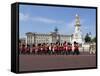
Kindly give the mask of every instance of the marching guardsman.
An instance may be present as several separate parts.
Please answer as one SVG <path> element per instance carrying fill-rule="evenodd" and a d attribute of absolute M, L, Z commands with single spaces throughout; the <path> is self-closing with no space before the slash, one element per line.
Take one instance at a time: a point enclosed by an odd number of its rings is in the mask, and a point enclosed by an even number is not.
<path fill-rule="evenodd" d="M 45 44 L 43 44 L 45 43 L 41 44 L 40 49 L 40 54 L 45 54 Z"/>
<path fill-rule="evenodd" d="M 49 46 L 49 52 L 48 50 L 49 55 L 52 54 L 52 48 L 53 50 L 52 42 Z"/>
<path fill-rule="evenodd" d="M 35 54 L 35 50 L 36 50 L 35 44 L 33 44 L 32 49 L 32 54 Z"/>
<path fill-rule="evenodd" d="M 59 42 L 58 47 L 58 54 L 61 54 L 61 50 L 62 52 L 61 48 L 61 44 Z"/>
<path fill-rule="evenodd" d="M 38 54 L 38 43 L 35 47 L 35 53 Z"/>
<path fill-rule="evenodd" d="M 55 52 L 57 55 L 59 51 L 58 44 L 56 44 L 55 51 Z"/>
<path fill-rule="evenodd" d="M 60 54 L 63 54 L 63 44 L 61 44 L 60 49 Z"/>
<path fill-rule="evenodd" d="M 55 49 L 55 54 L 58 54 L 59 49 L 58 46 L 58 42 L 55 43 L 54 51 Z"/>
<path fill-rule="evenodd" d="M 41 44 L 38 44 L 38 49 L 37 53 L 40 54 L 41 54 Z"/>
<path fill-rule="evenodd" d="M 54 47 L 54 54 L 58 53 L 57 52 L 57 45 L 55 43 L 53 49 Z"/>
<path fill-rule="evenodd" d="M 40 49 L 40 54 L 43 54 L 44 52 L 43 44 L 41 44 Z"/>
<path fill-rule="evenodd" d="M 59 54 L 62 54 L 63 48 L 62 44 L 60 44 L 58 48 L 59 48 Z"/>
<path fill-rule="evenodd" d="M 44 45 L 44 54 L 47 54 L 48 48 L 47 50 L 47 45 Z"/>
<path fill-rule="evenodd" d="M 61 45 L 59 43 L 58 48 L 58 54 L 61 54 Z"/>
<path fill-rule="evenodd" d="M 52 54 L 56 53 L 55 52 L 55 44 L 53 42 L 52 49 Z"/>
<path fill-rule="evenodd" d="M 74 42 L 74 50 L 73 54 L 79 55 L 79 47 L 78 43 Z"/>
<path fill-rule="evenodd" d="M 44 44 L 42 44 L 41 49 L 41 53 L 44 54 L 45 54 L 45 48 Z"/>
<path fill-rule="evenodd" d="M 66 54 L 67 56 L 67 47 L 66 40 L 63 45 L 63 54 Z"/>
<path fill-rule="evenodd" d="M 46 44 L 47 52 L 49 55 L 49 44 L 48 43 Z"/>
<path fill-rule="evenodd" d="M 67 50 L 67 52 L 69 55 L 72 54 L 72 44 L 68 43 Z"/>
<path fill-rule="evenodd" d="M 25 54 L 26 50 L 26 48 L 24 44 L 22 44 L 21 53 L 24 54 Z"/>
<path fill-rule="evenodd" d="M 30 45 L 27 44 L 26 53 L 29 54 L 30 54 Z"/>
<path fill-rule="evenodd" d="M 46 44 L 44 42 L 42 46 L 43 50 L 43 54 L 46 54 L 47 49 L 46 48 Z"/>
<path fill-rule="evenodd" d="M 53 44 L 51 44 L 51 54 L 53 54 Z"/>

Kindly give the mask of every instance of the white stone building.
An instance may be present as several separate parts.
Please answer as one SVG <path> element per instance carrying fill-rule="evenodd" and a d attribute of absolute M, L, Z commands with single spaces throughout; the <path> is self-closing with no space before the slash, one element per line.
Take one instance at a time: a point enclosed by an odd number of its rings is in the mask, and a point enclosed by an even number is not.
<path fill-rule="evenodd" d="M 26 35 L 26 43 L 28 44 L 32 44 L 45 43 L 50 43 L 48 44 L 52 43 L 61 42 L 59 43 L 64 43 L 64 41 L 69 42 L 73 41 L 72 40 L 72 35 L 66 35 L 58 34 L 57 32 L 53 32 L 48 34 L 44 34 L 38 33 L 27 32 Z"/>

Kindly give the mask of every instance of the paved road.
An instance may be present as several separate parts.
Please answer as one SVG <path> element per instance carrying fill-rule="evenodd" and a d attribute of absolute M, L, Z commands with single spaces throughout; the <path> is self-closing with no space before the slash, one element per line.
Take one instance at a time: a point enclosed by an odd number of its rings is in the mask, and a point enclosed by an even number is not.
<path fill-rule="evenodd" d="M 96 65 L 96 56 L 94 55 L 87 55 L 89 54 L 83 55 L 84 54 L 80 55 L 77 55 L 79 56 L 75 55 L 74 56 L 72 55 L 66 55 L 68 56 L 64 55 L 20 55 L 19 58 L 19 63 L 20 61 L 19 66 L 20 67 L 19 70 L 22 71 L 29 71 L 40 70 L 44 70 L 48 69 L 46 70 L 57 69 L 62 69 L 77 68 L 91 67 L 95 67 Z"/>

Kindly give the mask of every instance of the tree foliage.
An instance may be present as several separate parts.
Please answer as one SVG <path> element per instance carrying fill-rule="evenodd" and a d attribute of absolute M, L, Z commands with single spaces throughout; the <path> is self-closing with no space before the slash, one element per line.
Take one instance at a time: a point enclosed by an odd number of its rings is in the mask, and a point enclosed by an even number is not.
<path fill-rule="evenodd" d="M 87 33 L 85 37 L 85 41 L 86 43 L 91 42 L 91 38 L 88 33 Z"/>

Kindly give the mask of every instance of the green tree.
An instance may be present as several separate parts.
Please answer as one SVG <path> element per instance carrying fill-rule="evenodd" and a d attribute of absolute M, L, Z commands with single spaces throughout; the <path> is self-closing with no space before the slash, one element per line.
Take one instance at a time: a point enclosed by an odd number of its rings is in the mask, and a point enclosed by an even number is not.
<path fill-rule="evenodd" d="M 85 41 L 86 43 L 91 42 L 91 38 L 88 33 L 87 33 L 85 37 Z"/>

